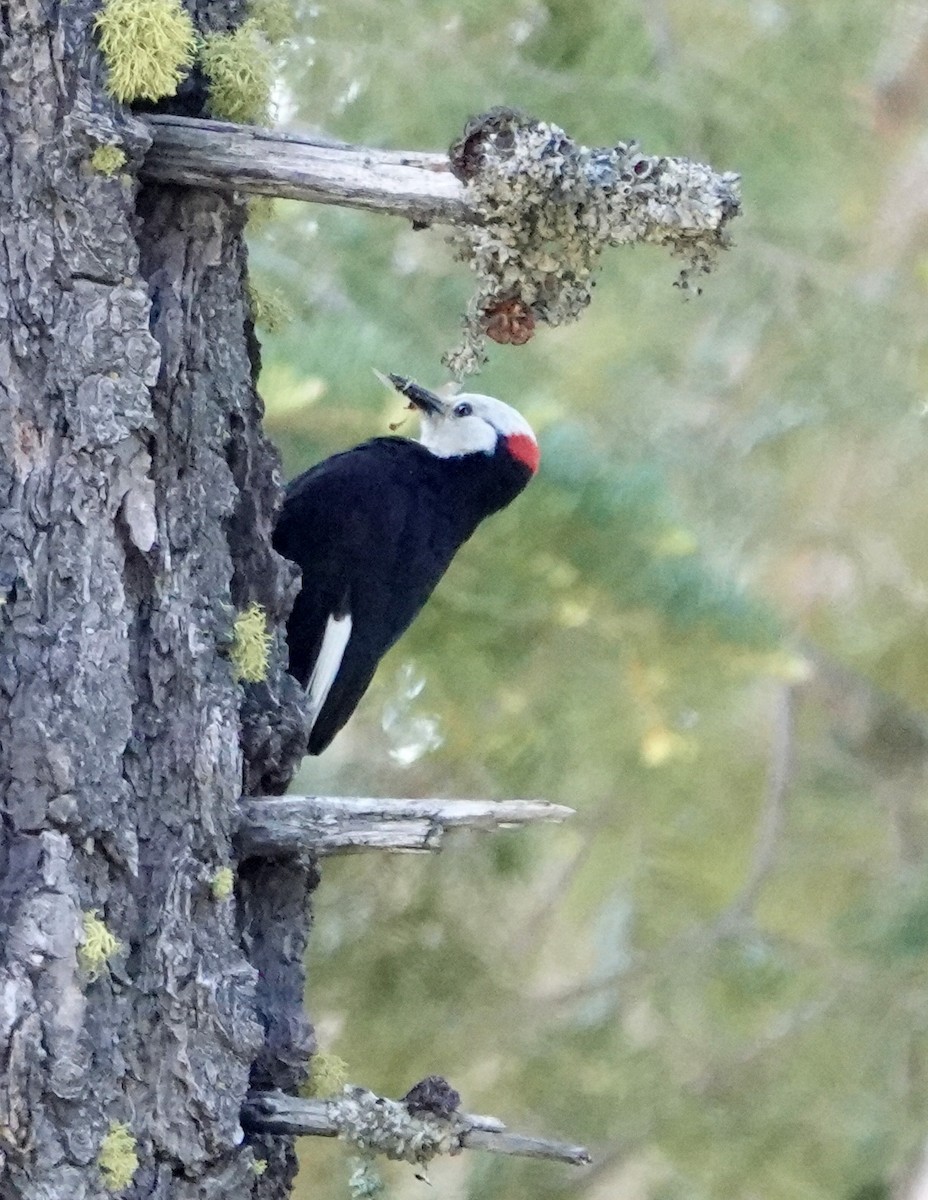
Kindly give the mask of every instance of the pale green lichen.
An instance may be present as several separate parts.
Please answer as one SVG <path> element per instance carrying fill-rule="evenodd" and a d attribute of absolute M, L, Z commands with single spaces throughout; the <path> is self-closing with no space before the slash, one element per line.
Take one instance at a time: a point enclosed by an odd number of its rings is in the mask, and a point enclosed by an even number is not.
<path fill-rule="evenodd" d="M 200 52 L 200 62 L 209 81 L 209 104 L 211 113 L 215 118 L 244 123 L 262 123 L 268 120 L 272 74 L 271 52 L 263 30 L 256 19 L 250 18 L 231 33 L 212 33 L 204 37 Z"/>
<path fill-rule="evenodd" d="M 216 901 L 223 901 L 229 898 L 233 892 L 234 876 L 232 869 L 228 865 L 217 869 L 211 881 L 211 894 Z"/>
<path fill-rule="evenodd" d="M 372 1158 L 365 1156 L 351 1159 L 351 1173 L 348 1180 L 348 1191 L 353 1200 L 364 1200 L 381 1195 L 385 1190 L 385 1183 L 376 1168 Z"/>
<path fill-rule="evenodd" d="M 108 962 L 121 948 L 121 944 L 94 911 L 83 913 L 83 939 L 77 951 L 78 962 L 89 980 L 93 981 L 97 979 Z"/>
<path fill-rule="evenodd" d="M 127 103 L 140 99 L 155 100 L 175 93 L 180 82 L 194 62 L 197 36 L 191 19 L 179 0 L 107 0 L 95 18 L 95 27 L 99 33 L 99 45 L 108 66 L 107 91 L 120 102 Z"/>
<path fill-rule="evenodd" d="M 737 174 L 717 172 L 698 162 L 642 154 L 634 141 L 592 149 L 574 142 L 560 127 L 507 109 L 495 109 L 469 122 L 461 139 L 451 149 L 452 170 L 465 183 L 467 205 L 481 219 L 454 232 L 460 259 L 467 261 L 477 276 L 477 288 L 467 311 L 463 343 L 442 360 L 458 378 L 476 371 L 484 360 L 486 338 L 519 346 L 529 340 L 537 321 L 554 326 L 577 319 L 589 301 L 602 251 L 609 245 L 643 242 L 664 246 L 685 262 L 677 281 L 681 288 L 697 291 L 692 278 L 708 272 L 728 242 L 728 223 L 740 210 Z"/>
<path fill-rule="evenodd" d="M 312 1058 L 309 1079 L 300 1087 L 299 1094 L 305 1098 L 317 1098 L 333 1096 L 343 1091 L 348 1078 L 348 1064 L 337 1055 L 318 1051 Z"/>
<path fill-rule="evenodd" d="M 267 627 L 267 619 L 264 607 L 253 601 L 250 606 L 238 615 L 233 625 L 232 645 L 229 654 L 235 677 L 240 682 L 260 682 L 267 678 L 269 659 L 269 649 L 272 639 Z"/>
<path fill-rule="evenodd" d="M 296 18 L 295 5 L 289 0 L 251 0 L 248 12 L 264 33 L 271 44 L 279 43 L 292 36 L 296 27 Z"/>
<path fill-rule="evenodd" d="M 275 212 L 275 202 L 273 197 L 260 195 L 251 197 L 247 200 L 248 222 L 248 229 L 251 234 L 268 225 L 272 220 Z"/>
<path fill-rule="evenodd" d="M 102 1141 L 97 1158 L 97 1165 L 103 1177 L 104 1185 L 111 1192 L 122 1191 L 129 1186 L 139 1165 L 139 1161 L 136 1151 L 136 1140 L 127 1124 L 115 1121 L 110 1123 L 108 1130 Z"/>
<path fill-rule="evenodd" d="M 339 1138 L 357 1148 L 367 1158 L 377 1153 L 393 1160 L 425 1165 L 438 1155 L 458 1153 L 462 1130 L 466 1128 L 455 1114 L 446 1119 L 427 1112 L 411 1113 L 404 1102 L 380 1097 L 364 1088 L 348 1086 L 344 1088 L 339 1096 L 328 1101 L 329 1115 L 339 1131 Z"/>
<path fill-rule="evenodd" d="M 126 153 L 115 145 L 105 145 L 97 148 L 90 157 L 89 161 L 92 169 L 98 173 L 107 176 L 112 176 L 126 163 Z"/>
<path fill-rule="evenodd" d="M 252 320 L 255 326 L 269 333 L 275 333 L 287 325 L 293 318 L 293 311 L 283 294 L 277 290 L 265 289 L 255 284 L 254 280 L 249 280 L 247 290 Z"/>

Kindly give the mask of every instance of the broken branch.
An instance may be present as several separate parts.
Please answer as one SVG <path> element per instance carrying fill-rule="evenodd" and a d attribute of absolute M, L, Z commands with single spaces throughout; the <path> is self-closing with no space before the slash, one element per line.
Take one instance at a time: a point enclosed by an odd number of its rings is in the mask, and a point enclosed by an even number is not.
<path fill-rule="evenodd" d="M 306 850 L 321 856 L 365 850 L 408 851 L 437 851 L 447 829 L 462 827 L 489 830 L 540 822 L 562 822 L 574 813 L 569 807 L 532 800 L 491 801 L 487 800 L 395 799 L 287 796 L 242 798 L 236 844 L 240 856 L 280 857 Z"/>
<path fill-rule="evenodd" d="M 512 1133 L 497 1119 L 454 1112 L 448 1119 L 429 1114 L 411 1113 L 402 1101 L 383 1098 L 362 1088 L 348 1087 L 342 1096 L 329 1099 L 302 1099 L 279 1092 L 254 1093 L 248 1098 L 242 1112 L 242 1126 L 251 1133 L 341 1137 L 368 1152 L 413 1162 L 423 1162 L 440 1153 L 454 1155 L 465 1149 L 480 1149 L 494 1153 L 559 1161 L 574 1165 L 588 1165 L 592 1159 L 585 1147 Z"/>
<path fill-rule="evenodd" d="M 487 339 L 519 346 L 531 339 L 538 323 L 557 325 L 576 320 L 592 297 L 593 278 L 605 246 L 645 242 L 662 246 L 683 262 L 677 285 L 698 292 L 697 279 L 713 268 L 719 251 L 729 245 L 728 224 L 740 211 L 739 177 L 684 158 L 643 154 L 633 140 L 595 149 L 577 143 L 560 127 L 511 109 L 497 108 L 470 120 L 449 155 L 357 147 L 311 135 L 278 132 L 220 122 L 168 116 L 147 117 L 153 141 L 140 173 L 147 179 L 350 206 L 406 217 L 419 226 L 442 222 L 455 228 L 458 255 L 476 273 L 477 285 L 465 318 L 463 341 L 442 360 L 458 379 L 480 369 Z"/>
<path fill-rule="evenodd" d="M 140 174 L 147 180 L 367 209 L 424 223 L 466 224 L 477 219 L 466 205 L 463 186 L 452 174 L 447 154 L 401 152 L 354 146 L 311 134 L 283 132 L 210 120 L 160 115 L 145 117 L 153 140 Z"/>

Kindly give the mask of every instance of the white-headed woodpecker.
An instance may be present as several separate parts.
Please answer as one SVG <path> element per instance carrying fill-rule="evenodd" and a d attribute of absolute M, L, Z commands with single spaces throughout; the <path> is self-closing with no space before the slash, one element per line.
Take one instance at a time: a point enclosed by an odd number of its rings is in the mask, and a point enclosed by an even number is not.
<path fill-rule="evenodd" d="M 484 518 L 508 505 L 524 488 L 538 468 L 539 452 L 534 433 L 521 415 L 501 401 L 484 395 L 460 394 L 446 400 L 404 377 L 390 374 L 389 382 L 421 413 L 421 440 L 381 436 L 324 460 L 289 482 L 274 536 L 274 549 L 301 567 L 303 583 L 288 622 L 289 670 L 307 690 L 311 724 L 308 753 L 320 754 L 348 720 L 371 681 L 379 660 L 412 622 L 459 549 Z"/>

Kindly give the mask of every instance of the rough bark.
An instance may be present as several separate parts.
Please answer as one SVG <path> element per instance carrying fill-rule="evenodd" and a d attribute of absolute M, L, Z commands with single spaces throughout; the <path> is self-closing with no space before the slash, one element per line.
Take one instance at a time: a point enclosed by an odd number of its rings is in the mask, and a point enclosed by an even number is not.
<path fill-rule="evenodd" d="M 122 1121 L 137 1142 L 133 1194 L 174 1199 L 284 1194 L 291 1167 L 286 1142 L 260 1182 L 241 1143 L 240 1108 L 265 1037 L 302 998 L 302 967 L 290 958 L 287 993 L 273 1013 L 261 1013 L 255 966 L 245 955 L 284 904 L 305 916 L 311 871 L 280 872 L 259 895 L 245 887 L 239 908 L 212 895 L 216 870 L 233 863 L 231 838 L 243 777 L 241 710 L 244 694 L 223 654 L 236 607 L 257 598 L 276 621 L 289 604 L 290 572 L 272 556 L 267 542 L 276 499 L 275 460 L 260 432 L 253 345 L 243 294 L 242 210 L 233 200 L 204 192 L 149 188 L 137 198 L 132 177 L 148 145 L 144 126 L 115 110 L 103 93 L 89 0 L 58 4 L 11 0 L 0 5 L 0 884 L 0 1196 L 76 1200 L 109 1195 L 96 1160 L 108 1128 Z M 288 741 L 250 723 L 248 778 L 286 778 Z M 80 964 L 84 913 L 96 912 L 121 945 L 96 975 Z M 292 1016 L 293 1045 L 277 1035 L 269 1060 L 282 1053 L 291 1079 L 300 1072 L 311 1042 L 304 1018 Z M 88 165 L 96 146 L 118 140 L 129 156 L 125 174 L 106 178 Z M 269 687 L 281 712 L 290 711 L 277 645 Z"/>

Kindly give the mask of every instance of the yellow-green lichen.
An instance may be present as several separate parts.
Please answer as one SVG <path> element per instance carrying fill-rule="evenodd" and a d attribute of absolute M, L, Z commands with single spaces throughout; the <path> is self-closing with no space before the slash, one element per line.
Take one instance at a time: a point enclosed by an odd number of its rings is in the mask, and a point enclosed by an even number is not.
<path fill-rule="evenodd" d="M 268 119 L 272 73 L 271 53 L 263 31 L 257 20 L 250 18 L 229 34 L 213 33 L 204 37 L 200 53 L 201 65 L 209 80 L 209 104 L 211 113 L 215 118 L 244 123 L 263 123 Z"/>
<path fill-rule="evenodd" d="M 293 35 L 296 25 L 295 5 L 289 0 L 251 0 L 249 7 L 250 15 L 266 36 L 270 43 L 275 44 L 285 40 Z"/>
<path fill-rule="evenodd" d="M 244 682 L 260 682 L 267 678 L 270 644 L 272 639 L 267 629 L 267 621 L 265 609 L 255 601 L 250 606 L 238 615 L 233 625 L 232 645 L 229 654 L 236 680 Z"/>
<path fill-rule="evenodd" d="M 94 911 L 83 913 L 83 940 L 77 951 L 78 961 L 87 978 L 92 981 L 97 979 L 108 962 L 121 948 L 121 944 Z"/>
<path fill-rule="evenodd" d="M 252 1169 L 254 1174 L 259 1177 L 264 1175 L 267 1169 L 267 1160 L 263 1159 L 255 1159 L 252 1163 Z"/>
<path fill-rule="evenodd" d="M 139 1160 L 135 1151 L 136 1140 L 127 1124 L 115 1121 L 110 1124 L 101 1144 L 97 1159 L 97 1165 L 103 1177 L 105 1187 L 112 1192 L 122 1191 L 129 1186 L 139 1165 Z"/>
<path fill-rule="evenodd" d="M 231 867 L 225 866 L 216 870 L 211 882 L 211 894 L 216 901 L 224 901 L 231 896 L 234 884 L 234 875 Z"/>
<path fill-rule="evenodd" d="M 262 228 L 271 222 L 274 216 L 275 208 L 274 197 L 260 195 L 251 197 L 247 200 L 248 222 L 248 231 L 252 233 Z"/>
<path fill-rule="evenodd" d="M 126 155 L 124 151 L 114 145 L 105 145 L 97 148 L 90 157 L 90 165 L 93 170 L 100 174 L 112 176 L 126 163 Z"/>
<path fill-rule="evenodd" d="M 181 80 L 193 64 L 196 46 L 196 35 L 191 18 L 178 0 L 106 0 L 95 20 L 95 27 L 99 33 L 99 44 L 108 66 L 107 90 L 118 102 L 127 103 L 141 99 L 154 100 L 174 94 Z"/>
<path fill-rule="evenodd" d="M 293 312 L 282 293 L 277 290 L 266 290 L 255 284 L 253 280 L 249 280 L 247 288 L 252 320 L 255 326 L 269 333 L 276 333 L 292 320 Z"/>
<path fill-rule="evenodd" d="M 319 1098 L 337 1095 L 342 1091 L 348 1079 L 348 1065 L 342 1058 L 330 1053 L 318 1052 L 312 1057 L 309 1078 L 300 1086 L 299 1093 L 305 1098 Z"/>

